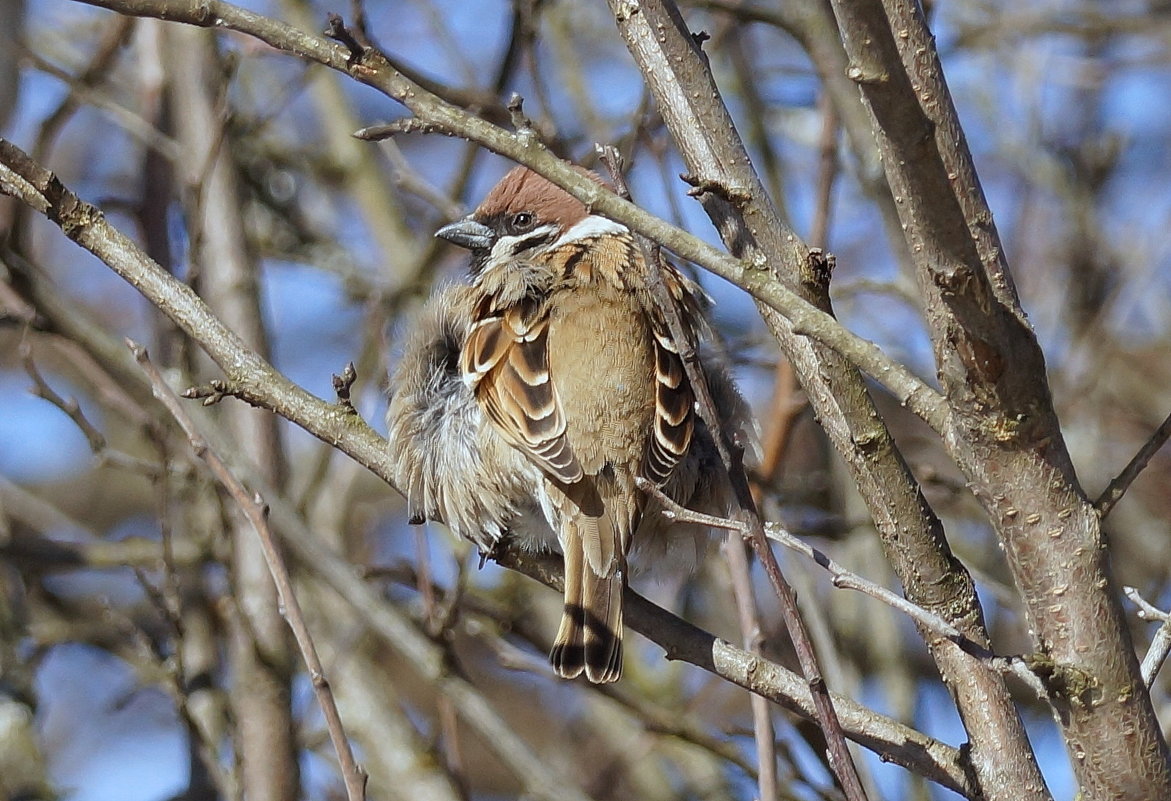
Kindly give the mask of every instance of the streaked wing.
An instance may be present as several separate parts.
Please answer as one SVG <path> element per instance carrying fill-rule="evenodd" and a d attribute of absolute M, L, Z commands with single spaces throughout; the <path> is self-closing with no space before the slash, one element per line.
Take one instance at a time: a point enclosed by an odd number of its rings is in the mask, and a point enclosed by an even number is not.
<path fill-rule="evenodd" d="M 665 483 L 676 465 L 686 453 L 690 445 L 694 428 L 694 394 L 686 375 L 683 363 L 669 332 L 658 328 L 654 331 L 655 369 L 655 414 L 653 435 L 648 441 L 646 455 L 642 470 L 643 476 L 660 487 Z"/>
<path fill-rule="evenodd" d="M 642 471 L 643 476 L 661 487 L 689 449 L 694 431 L 694 392 L 687 377 L 683 359 L 664 319 L 656 313 L 652 322 L 655 356 L 655 418 L 653 436 L 649 441 Z M 686 349 L 695 349 L 698 337 L 694 326 L 704 320 L 702 308 L 708 301 L 702 290 L 664 260 L 660 272 L 683 328 Z"/>
<path fill-rule="evenodd" d="M 501 312 L 489 314 L 474 322 L 461 357 L 461 366 L 465 378 L 472 386 L 477 399 L 508 441 L 523 451 L 553 477 L 567 483 L 578 481 L 583 475 L 582 469 L 568 442 L 565 419 L 555 386 L 550 378 L 547 353 L 548 318 L 541 314 L 534 303 L 522 303 Z"/>

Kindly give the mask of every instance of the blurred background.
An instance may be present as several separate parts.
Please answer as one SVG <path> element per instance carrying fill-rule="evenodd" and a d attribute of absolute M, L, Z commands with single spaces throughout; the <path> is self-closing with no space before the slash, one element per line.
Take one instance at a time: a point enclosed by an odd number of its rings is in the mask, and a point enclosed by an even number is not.
<path fill-rule="evenodd" d="M 252 562 L 239 551 L 236 514 L 125 367 L 124 336 L 147 345 L 176 387 L 202 383 L 219 375 L 199 351 L 130 287 L 40 217 L 0 198 L 0 588 L 0 796 L 94 801 L 216 798 L 241 778 L 238 745 L 252 719 L 245 696 L 276 694 L 289 713 L 268 723 L 295 757 L 281 797 L 343 797 L 320 713 L 274 609 L 248 609 Z M 125 17 L 64 0 L 0 0 L 0 133 L 39 160 L 174 274 L 192 285 L 291 379 L 320 397 L 332 397 L 331 375 L 355 362 L 354 404 L 380 432 L 399 338 L 435 284 L 460 279 L 466 258 L 431 234 L 472 207 L 510 165 L 462 140 L 411 135 L 373 144 L 351 138 L 356 129 L 398 118 L 404 111 L 370 89 L 241 36 Z M 1171 6 L 1163 2 L 967 2 L 929 4 L 943 65 L 1025 307 L 1047 354 L 1050 383 L 1084 488 L 1098 494 L 1171 410 Z M 561 602 L 552 590 L 488 564 L 439 526 L 407 527 L 400 496 L 346 458 L 294 427 L 227 400 L 200 419 L 241 450 L 315 533 L 361 568 L 368 583 L 442 642 L 452 662 L 554 768 L 596 799 L 754 798 L 756 758 L 747 694 L 630 635 L 625 679 L 607 690 L 556 681 L 544 661 Z M 936 384 L 916 289 L 856 93 L 819 53 L 836 36 L 820 3 L 682 2 L 690 29 L 711 35 L 703 47 L 766 184 L 801 236 L 837 255 L 832 291 L 839 319 Z M 641 205 L 718 245 L 714 230 L 677 175 L 684 170 L 604 4 L 554 0 L 410 0 L 362 5 L 277 0 L 244 5 L 316 33 L 332 10 L 358 22 L 402 70 L 450 100 L 507 125 L 505 101 L 518 91 L 541 136 L 564 157 L 593 167 L 594 143 L 617 144 L 629 159 L 631 192 Z M 443 700 L 303 565 L 296 566 L 301 596 L 348 726 L 370 775 L 370 798 L 514 798 L 523 790 Z M 701 271 L 695 275 L 713 297 L 717 339 L 760 420 L 765 457 L 756 477 L 766 513 L 866 577 L 895 589 L 867 514 L 746 295 Z M 834 689 L 956 746 L 964 733 L 925 648 L 908 621 L 870 599 L 833 588 L 813 564 L 779 555 L 815 628 Z M 963 562 L 976 574 L 997 653 L 1027 650 L 1019 608 L 991 529 L 932 434 L 876 389 L 889 423 Z M 1171 605 L 1171 458 L 1159 454 L 1109 518 L 1115 572 L 1157 606 Z M 716 635 L 740 643 L 726 561 L 716 549 L 695 575 L 637 584 L 638 590 Z M 837 798 L 810 727 L 774 708 L 783 799 Z M 1019 697 L 1043 772 L 1058 798 L 1071 794 L 1068 758 L 1045 708 Z M 956 796 L 866 752 L 861 764 L 875 798 L 924 799 Z M 763 650 L 777 662 L 795 664 L 769 593 L 759 592 Z M 1153 691 L 1166 728 L 1171 723 L 1166 676 Z M 1144 650 L 1153 628 L 1133 617 L 1133 636 Z M 246 682 L 242 650 L 268 678 Z"/>

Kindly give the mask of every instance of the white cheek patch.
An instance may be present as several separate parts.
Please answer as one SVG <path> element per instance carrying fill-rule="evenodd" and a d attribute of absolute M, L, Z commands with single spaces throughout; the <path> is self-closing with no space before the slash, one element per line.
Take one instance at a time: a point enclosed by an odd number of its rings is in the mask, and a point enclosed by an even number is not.
<path fill-rule="evenodd" d="M 501 236 L 494 243 L 478 274 L 474 277 L 474 284 L 480 285 L 485 276 L 501 268 L 513 265 L 516 260 L 516 249 L 524 237 L 514 236 Z"/>
<path fill-rule="evenodd" d="M 598 215 L 589 215 L 574 225 L 561 236 L 551 247 L 555 248 L 574 241 L 611 234 L 620 234 L 627 233 L 629 229 L 620 223 Z"/>
<path fill-rule="evenodd" d="M 488 265 L 496 265 L 507 261 L 512 258 L 517 241 L 517 237 L 507 236 L 500 236 L 493 245 L 488 260 Z"/>

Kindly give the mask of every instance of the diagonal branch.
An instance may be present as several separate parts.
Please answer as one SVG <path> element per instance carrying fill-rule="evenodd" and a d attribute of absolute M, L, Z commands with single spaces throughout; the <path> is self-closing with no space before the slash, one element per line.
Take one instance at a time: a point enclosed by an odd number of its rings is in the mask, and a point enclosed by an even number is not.
<path fill-rule="evenodd" d="M 174 0 L 82 0 L 87 3 L 130 15 L 155 17 L 199 26 L 229 29 L 251 35 L 277 49 L 328 66 L 378 90 L 407 107 L 427 129 L 466 138 L 537 171 L 597 211 L 658 242 L 683 259 L 693 262 L 737 285 L 791 321 L 795 334 L 823 342 L 856 364 L 938 432 L 946 428 L 947 407 L 940 395 L 896 360 L 889 358 L 874 344 L 850 332 L 831 316 L 776 280 L 764 260 L 743 261 L 717 249 L 693 235 L 641 209 L 585 177 L 544 147 L 531 131 L 509 132 L 441 99 L 394 69 L 386 57 L 367 47 L 357 59 L 347 48 L 220 0 L 203 0 L 197 3 Z"/>
<path fill-rule="evenodd" d="M 268 510 L 258 492 L 250 496 L 244 486 L 199 431 L 195 423 L 187 413 L 174 390 L 168 385 L 150 359 L 145 348 L 128 341 L 128 346 L 151 382 L 155 395 L 187 435 L 192 449 L 208 466 L 212 473 L 247 517 L 259 539 L 267 563 L 278 593 L 281 609 L 301 651 L 317 701 L 322 710 L 328 732 L 338 758 L 346 790 L 348 801 L 364 801 L 367 774 L 357 762 L 348 741 L 334 697 L 311 634 L 308 629 L 288 571 L 268 523 Z"/>
<path fill-rule="evenodd" d="M 78 198 L 16 147 L 0 138 L 0 193 L 11 194 L 56 222 L 69 237 L 101 259 L 201 345 L 229 378 L 234 394 L 256 406 L 273 411 L 345 453 L 393 487 L 386 442 L 359 417 L 296 386 L 247 347 L 188 286 L 161 269 L 96 209 Z M 469 725 L 476 729 L 517 776 L 528 780 L 530 796 L 553 799 L 584 799 L 584 794 L 554 776 L 504 724 L 485 698 L 469 683 L 445 671 L 440 650 L 364 582 L 353 567 L 316 540 L 277 491 L 242 463 L 229 466 L 269 501 L 276 530 L 295 557 L 313 568 L 332 589 L 347 600 L 361 617 L 423 675 L 434 680 Z M 809 689 L 798 675 L 722 642 L 630 592 L 629 625 L 663 647 L 672 658 L 685 660 L 807 717 L 814 717 Z M 847 736 L 892 761 L 966 796 L 974 794 L 961 752 L 840 696 L 833 699 Z M 501 564 L 558 587 L 557 560 L 510 552 L 501 555 Z M 138 380 L 133 372 L 126 371 L 126 381 Z"/>
<path fill-rule="evenodd" d="M 1109 484 L 1094 503 L 1094 507 L 1102 518 L 1106 517 L 1154 456 L 1171 437 L 1171 414 L 1169 414 L 1153 433 L 1121 472 Z"/>

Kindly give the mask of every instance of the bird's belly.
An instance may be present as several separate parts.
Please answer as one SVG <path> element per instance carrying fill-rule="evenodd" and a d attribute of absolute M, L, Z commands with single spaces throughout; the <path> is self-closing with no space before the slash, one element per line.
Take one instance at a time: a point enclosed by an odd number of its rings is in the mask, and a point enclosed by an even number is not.
<path fill-rule="evenodd" d="M 586 473 L 596 474 L 606 463 L 638 469 L 653 427 L 655 373 L 652 335 L 643 313 L 625 298 L 601 297 L 592 294 L 589 298 L 576 297 L 554 309 L 549 330 L 549 362 L 551 378 L 556 384 L 566 419 L 567 436 Z"/>

